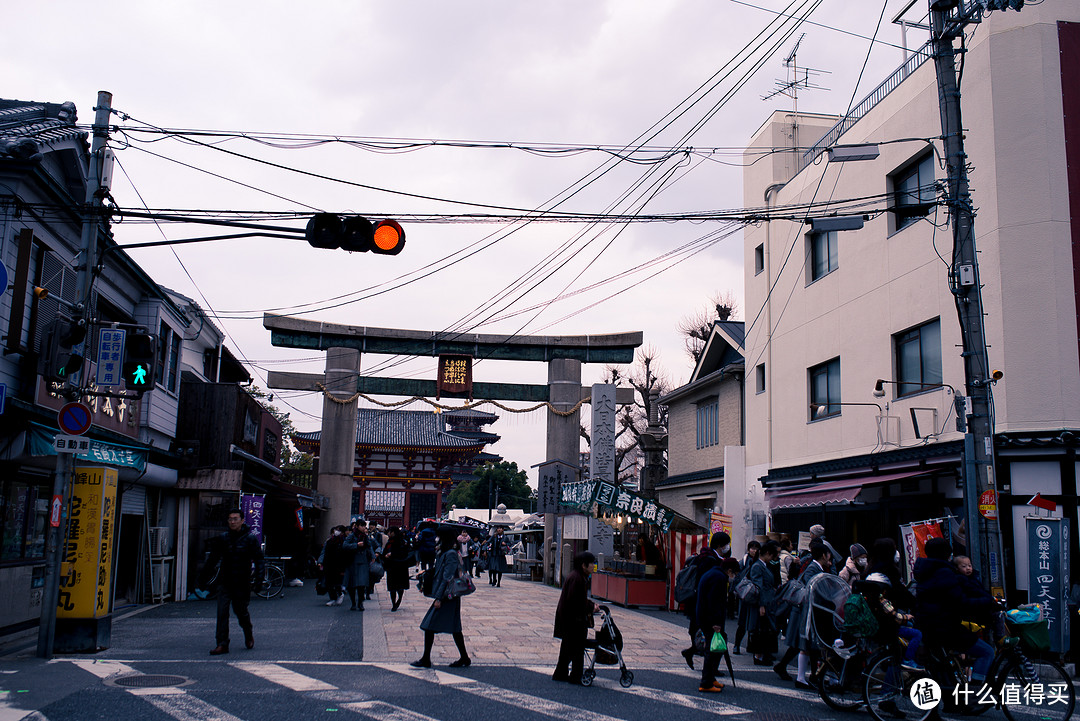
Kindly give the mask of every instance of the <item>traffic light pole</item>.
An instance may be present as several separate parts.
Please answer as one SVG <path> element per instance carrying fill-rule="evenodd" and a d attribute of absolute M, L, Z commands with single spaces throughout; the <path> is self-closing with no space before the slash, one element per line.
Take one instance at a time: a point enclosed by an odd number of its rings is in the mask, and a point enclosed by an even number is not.
<path fill-rule="evenodd" d="M 76 301 L 72 309 L 73 322 L 84 327 L 88 324 L 87 313 L 90 305 L 93 276 L 97 263 L 98 238 L 105 196 L 108 192 L 107 179 L 103 178 L 104 157 L 109 135 L 112 94 L 105 91 L 99 91 L 96 105 L 82 225 L 80 263 L 77 267 Z M 56 615 L 59 599 L 59 578 L 62 555 L 63 519 L 55 528 L 51 523 L 46 530 L 46 574 L 42 600 L 37 651 L 38 658 L 52 659 L 55 639 Z M 66 504 L 68 487 L 72 468 L 71 454 L 58 451 L 53 486 L 53 498 L 59 497 L 62 504 Z"/>
<path fill-rule="evenodd" d="M 957 81 L 954 42 L 968 24 L 979 20 L 982 9 L 973 4 L 966 8 L 955 0 L 930 0 L 931 26 L 947 176 L 946 203 L 951 217 L 953 248 L 949 279 L 958 312 L 961 335 L 969 418 L 964 447 L 963 482 L 964 514 L 966 521 L 968 555 L 996 594 L 1005 594 L 1000 530 L 996 516 L 997 502 L 997 484 L 995 478 L 991 380 L 985 333 L 983 308 L 974 233 L 974 211 L 969 189 L 961 112 L 960 93 Z M 986 491 L 993 491 L 993 514 L 980 515 L 980 499 Z"/>

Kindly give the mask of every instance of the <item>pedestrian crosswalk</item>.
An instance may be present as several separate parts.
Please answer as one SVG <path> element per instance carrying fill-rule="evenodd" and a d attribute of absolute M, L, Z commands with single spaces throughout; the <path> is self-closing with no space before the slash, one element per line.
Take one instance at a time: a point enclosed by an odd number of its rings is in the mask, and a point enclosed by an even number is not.
<path fill-rule="evenodd" d="M 550 682 L 550 667 L 474 666 L 465 672 L 416 668 L 404 663 L 296 661 L 260 662 L 192 662 L 72 659 L 64 661 L 89 674 L 87 704 L 100 703 L 111 709 L 110 721 L 139 718 L 184 721 L 261 721 L 278 718 L 356 717 L 381 721 L 454 721 L 473 716 L 465 710 L 481 710 L 480 716 L 542 721 L 622 721 L 626 719 L 698 719 L 703 714 L 750 717 L 753 711 L 733 698 L 722 699 L 681 692 L 684 680 L 679 673 L 638 673 L 639 681 L 629 688 L 621 688 L 616 677 L 597 676 L 592 689 Z M 5 713 L 2 720 L 33 718 L 37 721 L 66 721 L 90 717 L 72 712 L 81 708 L 69 702 L 38 709 L 34 716 Z M 157 679 L 171 679 L 171 685 L 156 685 Z M 640 683 L 640 676 L 648 676 L 652 683 Z"/>

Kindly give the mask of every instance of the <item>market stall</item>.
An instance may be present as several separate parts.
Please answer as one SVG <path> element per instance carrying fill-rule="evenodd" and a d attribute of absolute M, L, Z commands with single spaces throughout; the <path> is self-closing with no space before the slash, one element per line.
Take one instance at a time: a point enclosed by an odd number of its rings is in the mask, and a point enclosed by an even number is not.
<path fill-rule="evenodd" d="M 686 546 L 686 537 L 702 535 L 707 539 L 707 530 L 651 499 L 646 498 L 630 490 L 602 481 L 585 481 L 563 485 L 560 502 L 592 517 L 611 528 L 613 553 L 602 557 L 591 581 L 592 597 L 629 607 L 640 606 L 669 607 L 674 566 L 680 567 L 685 556 L 673 553 L 673 549 Z"/>

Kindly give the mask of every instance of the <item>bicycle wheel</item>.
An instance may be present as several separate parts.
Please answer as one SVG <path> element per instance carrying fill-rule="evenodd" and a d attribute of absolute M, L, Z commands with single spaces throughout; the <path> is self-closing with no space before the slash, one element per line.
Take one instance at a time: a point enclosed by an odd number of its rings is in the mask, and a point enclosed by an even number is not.
<path fill-rule="evenodd" d="M 818 672 L 818 690 L 823 701 L 832 708 L 841 711 L 854 710 L 864 705 L 863 690 L 863 673 L 866 659 L 863 654 L 857 654 L 845 659 L 830 649 L 822 649 L 822 662 Z"/>
<path fill-rule="evenodd" d="M 930 716 L 941 703 L 940 687 L 936 697 L 937 704 L 925 709 L 919 708 L 912 699 L 912 688 L 921 681 L 931 681 L 925 673 L 904 670 L 900 664 L 900 657 L 890 653 L 876 656 L 868 661 L 863 692 L 867 708 L 876 721 L 891 721 L 898 718 L 912 719 L 922 721 Z M 934 694 L 923 696 L 932 703 Z"/>
<path fill-rule="evenodd" d="M 1006 666 L 996 683 L 1003 712 L 1010 721 L 1063 721 L 1070 718 L 1075 707 L 1076 693 L 1072 681 L 1063 666 L 1054 661 L 1029 660 L 1023 657 L 1017 657 Z"/>
<path fill-rule="evenodd" d="M 281 594 L 283 590 L 285 581 L 284 574 L 282 570 L 276 566 L 267 563 L 264 570 L 264 576 L 261 590 L 256 594 L 261 597 L 267 599 L 275 597 Z"/>

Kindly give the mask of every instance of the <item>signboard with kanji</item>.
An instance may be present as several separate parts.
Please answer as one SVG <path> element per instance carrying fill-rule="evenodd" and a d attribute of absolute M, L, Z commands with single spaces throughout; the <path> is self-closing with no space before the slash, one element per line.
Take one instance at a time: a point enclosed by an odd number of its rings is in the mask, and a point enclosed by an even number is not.
<path fill-rule="evenodd" d="M 1070 639 L 1070 616 L 1067 604 L 1070 579 L 1070 528 L 1069 519 L 1027 516 L 1026 521 L 1029 552 L 1029 581 L 1028 602 L 1039 604 L 1049 628 L 1050 650 L 1056 654 L 1068 650 Z"/>
<path fill-rule="evenodd" d="M 113 545 L 113 530 L 119 472 L 114 468 L 76 467 L 69 500 L 66 541 L 62 548 L 60 584 L 57 612 L 59 618 L 101 618 L 111 612 L 111 576 Z"/>
<path fill-rule="evenodd" d="M 100 387 L 110 387 L 122 385 L 122 368 L 126 331 L 122 329 L 102 329 L 99 334 L 99 341 L 96 372 L 96 384 Z"/>
<path fill-rule="evenodd" d="M 591 391 L 591 408 L 592 412 L 590 438 L 590 479 L 614 483 L 616 479 L 615 422 L 617 413 L 616 398 L 616 386 L 612 384 L 593 384 Z"/>
<path fill-rule="evenodd" d="M 556 513 L 559 509 L 560 490 L 563 484 L 576 482 L 577 474 L 574 468 L 560 461 L 549 461 L 539 466 L 538 497 L 537 513 Z"/>
<path fill-rule="evenodd" d="M 440 355 L 439 359 L 436 398 L 438 399 L 442 393 L 466 393 L 471 402 L 472 396 L 472 360 L 471 356 L 455 355 Z"/>

